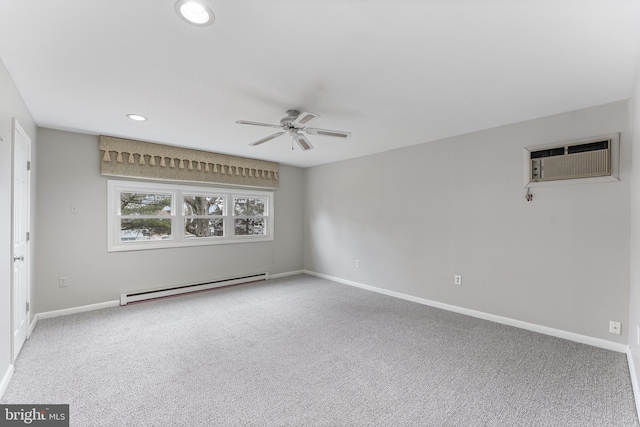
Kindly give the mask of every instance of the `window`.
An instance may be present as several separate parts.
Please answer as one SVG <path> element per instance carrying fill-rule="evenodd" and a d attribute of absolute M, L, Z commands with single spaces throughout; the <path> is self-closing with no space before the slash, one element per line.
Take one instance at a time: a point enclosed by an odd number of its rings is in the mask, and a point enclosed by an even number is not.
<path fill-rule="evenodd" d="M 234 228 L 236 236 L 247 236 L 264 235 L 266 231 L 265 222 L 265 207 L 269 205 L 267 199 L 262 197 L 234 197 L 233 205 L 234 207 Z"/>
<path fill-rule="evenodd" d="M 184 195 L 183 199 L 184 205 L 184 233 L 185 239 L 207 237 L 225 237 L 224 228 L 225 195 Z"/>
<path fill-rule="evenodd" d="M 172 194 L 167 194 L 121 192 L 119 197 L 120 201 L 120 235 L 122 241 L 136 241 L 164 239 L 171 239 L 172 235 L 171 213 L 172 211 Z"/>
<path fill-rule="evenodd" d="M 144 183 L 110 180 L 108 184 L 109 197 L 108 202 L 109 219 L 108 224 L 108 251 L 119 251 L 151 249 L 171 247 L 264 241 L 273 239 L 273 192 L 240 190 L 166 184 Z"/>

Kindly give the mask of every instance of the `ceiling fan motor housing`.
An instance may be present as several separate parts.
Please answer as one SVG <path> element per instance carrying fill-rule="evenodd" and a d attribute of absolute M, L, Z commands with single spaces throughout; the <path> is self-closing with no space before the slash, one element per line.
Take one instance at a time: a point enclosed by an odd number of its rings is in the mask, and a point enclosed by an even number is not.
<path fill-rule="evenodd" d="M 297 119 L 300 114 L 301 113 L 297 110 L 288 110 L 287 112 L 287 116 L 283 117 L 280 121 L 280 124 L 288 130 L 291 126 L 290 126 L 292 122 L 293 122 Z"/>

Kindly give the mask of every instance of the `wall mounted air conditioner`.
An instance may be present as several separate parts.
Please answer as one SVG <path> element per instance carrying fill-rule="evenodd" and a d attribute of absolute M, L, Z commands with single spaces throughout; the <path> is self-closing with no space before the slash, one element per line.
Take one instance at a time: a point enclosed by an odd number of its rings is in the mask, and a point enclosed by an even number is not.
<path fill-rule="evenodd" d="M 596 182 L 618 181 L 619 140 L 621 135 L 617 133 L 603 136 L 563 142 L 564 143 L 525 147 L 525 186 L 534 186 L 555 181 L 573 180 L 570 183 L 585 182 Z"/>

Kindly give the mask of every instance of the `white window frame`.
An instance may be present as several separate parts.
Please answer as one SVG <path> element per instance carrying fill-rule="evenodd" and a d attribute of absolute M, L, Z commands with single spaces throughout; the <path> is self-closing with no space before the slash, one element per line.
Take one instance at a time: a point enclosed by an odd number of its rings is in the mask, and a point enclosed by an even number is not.
<path fill-rule="evenodd" d="M 272 241 L 274 237 L 274 192 L 203 186 L 112 180 L 108 180 L 108 200 L 107 204 L 108 214 L 108 252 L 112 252 L 169 248 L 195 246 Z M 153 193 L 172 195 L 171 219 L 172 227 L 172 238 L 165 240 L 133 241 L 125 241 L 121 240 L 120 211 L 120 196 L 122 192 Z M 183 210 L 184 202 L 183 195 L 214 196 L 221 196 L 225 197 L 224 220 L 224 236 L 217 236 L 193 238 L 185 238 L 184 233 L 185 216 Z M 266 199 L 265 228 L 265 235 L 241 235 L 235 236 L 233 209 L 234 198 L 259 198 Z"/>

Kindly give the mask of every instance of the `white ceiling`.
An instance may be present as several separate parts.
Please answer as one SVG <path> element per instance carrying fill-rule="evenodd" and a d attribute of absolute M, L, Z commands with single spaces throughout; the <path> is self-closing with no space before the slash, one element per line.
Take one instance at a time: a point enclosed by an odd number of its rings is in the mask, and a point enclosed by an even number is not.
<path fill-rule="evenodd" d="M 174 13 L 174 0 L 12 0 L 0 0 L 0 53 L 38 126 L 158 142 L 274 161 L 299 166 L 311 166 L 427 142 L 469 132 L 629 98 L 640 63 L 640 0 L 392 0 L 209 0 L 217 19 L 212 26 L 202 28 L 188 25 Z M 352 132 L 349 140 L 309 135 L 315 149 L 302 153 L 286 135 L 253 148 L 247 144 L 275 132 L 271 129 L 234 124 L 240 119 L 277 124 L 288 108 L 321 114 L 310 126 Z M 127 112 L 147 115 L 148 122 L 133 122 L 126 117 Z"/>

